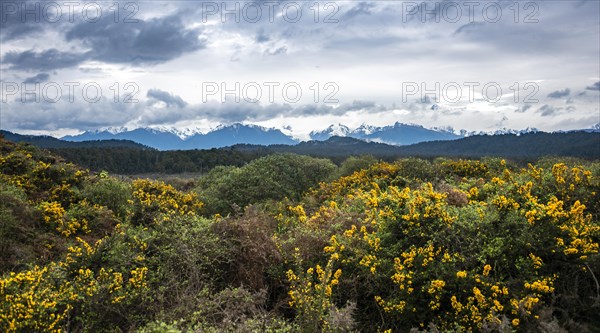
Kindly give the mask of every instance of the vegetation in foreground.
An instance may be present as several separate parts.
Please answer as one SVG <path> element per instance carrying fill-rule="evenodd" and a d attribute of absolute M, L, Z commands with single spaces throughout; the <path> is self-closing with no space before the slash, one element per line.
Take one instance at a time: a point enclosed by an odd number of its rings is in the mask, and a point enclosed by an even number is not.
<path fill-rule="evenodd" d="M 367 158 L 350 158 L 338 168 L 328 160 L 294 155 L 271 155 L 238 167 L 219 167 L 194 183 L 170 183 L 141 179 L 126 182 L 103 173 L 93 174 L 33 147 L 0 141 L 0 330 L 8 332 L 348 332 L 460 331 L 526 332 L 600 331 L 599 243 L 600 163 L 568 159 L 543 159 L 524 168 L 500 159 L 464 160 L 437 159 L 432 162 L 416 159 L 401 159 L 391 164 Z"/>

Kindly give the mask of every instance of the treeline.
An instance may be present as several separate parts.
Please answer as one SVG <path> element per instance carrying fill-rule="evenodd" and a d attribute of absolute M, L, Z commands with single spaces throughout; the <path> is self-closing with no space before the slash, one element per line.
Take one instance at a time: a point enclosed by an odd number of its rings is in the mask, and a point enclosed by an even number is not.
<path fill-rule="evenodd" d="M 105 148 L 93 147 L 86 148 L 72 148 L 50 149 L 54 153 L 63 157 L 69 161 L 95 171 L 105 170 L 111 173 L 122 174 L 163 173 L 171 174 L 182 173 L 204 173 L 220 165 L 241 166 L 259 157 L 264 156 L 271 153 L 265 150 L 243 151 L 229 148 L 205 150 L 171 151 L 143 150 L 134 148 L 116 147 Z"/>

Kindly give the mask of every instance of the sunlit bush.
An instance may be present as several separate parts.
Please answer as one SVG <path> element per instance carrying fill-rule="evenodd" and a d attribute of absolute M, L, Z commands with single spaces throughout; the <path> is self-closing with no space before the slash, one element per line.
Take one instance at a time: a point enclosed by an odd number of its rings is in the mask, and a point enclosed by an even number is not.
<path fill-rule="evenodd" d="M 342 269 L 354 272 L 353 280 L 369 281 L 377 285 L 358 291 L 356 302 L 366 308 L 374 308 L 365 301 L 369 299 L 385 314 L 383 322 L 374 322 L 363 316 L 361 325 L 370 330 L 383 324 L 394 331 L 430 327 L 447 330 L 499 330 L 508 328 L 532 330 L 539 327 L 541 313 L 549 306 L 566 306 L 573 297 L 582 302 L 576 311 L 589 315 L 598 291 L 590 267 L 597 267 L 599 226 L 597 217 L 588 211 L 587 205 L 594 206 L 597 199 L 593 190 L 599 183 L 583 166 L 571 167 L 558 163 L 548 170 L 531 167 L 521 170 L 506 167 L 497 174 L 488 175 L 488 167 L 482 161 L 455 161 L 442 161 L 442 166 L 451 168 L 452 173 L 461 176 L 457 185 L 470 184 L 457 191 L 464 192 L 469 201 L 450 206 L 448 196 L 453 186 L 440 187 L 445 193 L 437 192 L 430 183 L 416 189 L 395 187 L 392 182 L 398 172 L 394 165 L 382 164 L 322 186 L 311 194 L 311 198 L 335 198 L 337 211 L 362 209 L 365 216 L 335 238 L 335 243 L 342 244 L 344 250 L 339 252 Z M 297 222 L 285 222 L 300 228 L 312 228 L 308 223 L 320 214 L 320 210 L 295 213 Z M 580 283 L 591 286 L 587 293 L 563 287 L 576 275 Z M 495 169 L 506 166 L 506 162 L 493 160 Z M 341 277 L 340 284 L 351 288 L 353 283 Z M 325 259 L 312 256 L 323 267 Z M 335 221 L 338 217 L 330 217 L 328 221 Z M 565 317 L 564 311 L 557 316 Z"/>
<path fill-rule="evenodd" d="M 194 216 L 198 214 L 204 205 L 197 197 L 196 193 L 185 193 L 178 191 L 171 186 L 159 181 L 153 181 L 145 179 L 139 179 L 132 182 L 133 194 L 133 214 L 132 221 L 137 224 L 148 225 L 154 223 L 159 223 L 170 220 L 174 216 Z"/>

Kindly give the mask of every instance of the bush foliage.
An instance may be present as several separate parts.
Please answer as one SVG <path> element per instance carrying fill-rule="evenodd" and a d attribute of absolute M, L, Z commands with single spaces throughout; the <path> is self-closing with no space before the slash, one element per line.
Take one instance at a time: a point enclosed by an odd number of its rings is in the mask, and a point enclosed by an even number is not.
<path fill-rule="evenodd" d="M 34 147 L 0 140 L 0 330 L 7 332 L 400 332 L 418 331 L 527 332 L 571 331 L 592 332 L 600 330 L 600 292 L 599 219 L 600 163 L 573 159 L 545 158 L 525 166 L 498 158 L 471 160 L 437 158 L 432 161 L 410 158 L 388 163 L 369 157 L 352 157 L 338 167 L 328 160 L 288 154 L 263 157 L 240 167 L 218 167 L 182 190 L 160 181 L 144 179 L 124 180 L 103 173 L 93 174 Z"/>

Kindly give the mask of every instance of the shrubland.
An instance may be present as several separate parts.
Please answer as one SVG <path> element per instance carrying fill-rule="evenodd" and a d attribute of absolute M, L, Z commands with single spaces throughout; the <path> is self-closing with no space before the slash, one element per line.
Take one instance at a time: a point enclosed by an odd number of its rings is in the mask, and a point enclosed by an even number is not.
<path fill-rule="evenodd" d="M 338 167 L 328 160 L 289 154 L 267 156 L 238 167 L 217 167 L 201 178 L 177 187 L 159 180 L 115 178 L 105 172 L 92 173 L 35 147 L 0 140 L 0 330 L 8 332 L 402 332 L 414 331 L 499 332 L 592 332 L 600 330 L 600 299 L 599 214 L 600 166 L 599 162 L 547 157 L 525 166 L 494 157 L 474 160 L 440 158 L 433 160 L 410 158 L 381 163 L 370 157 L 352 157 Z"/>

